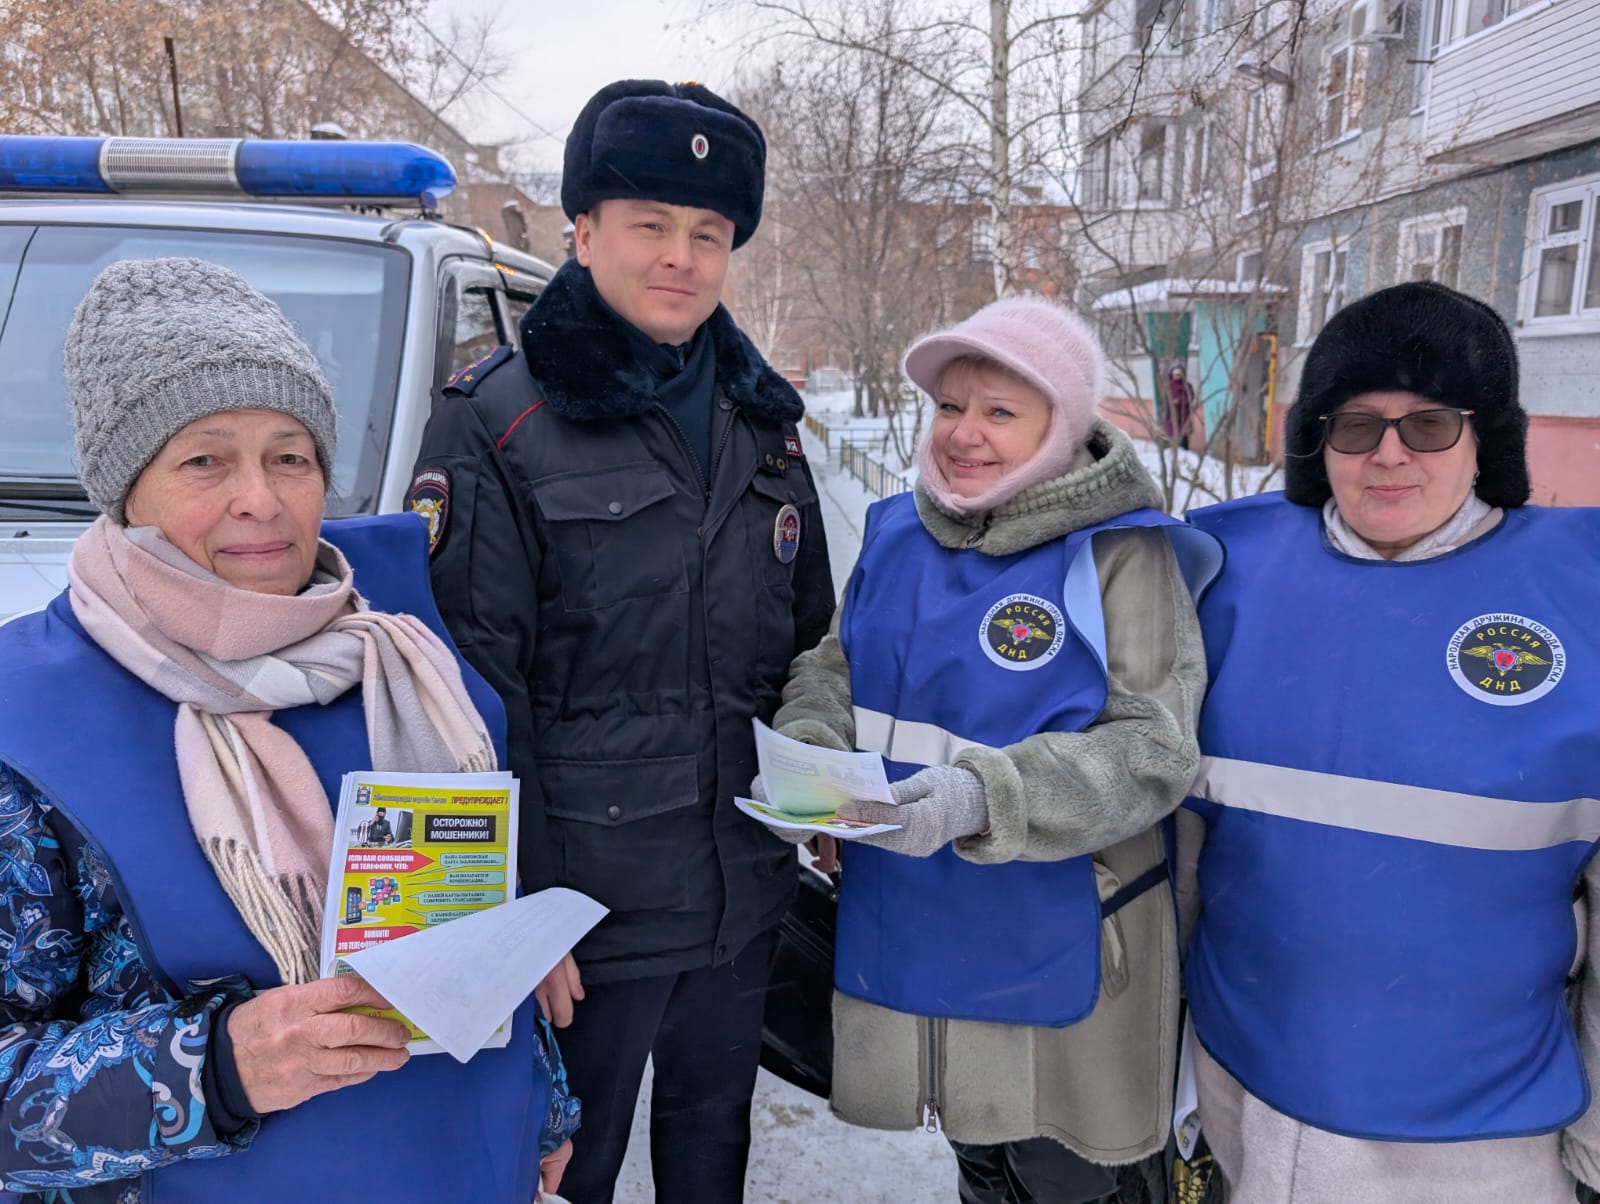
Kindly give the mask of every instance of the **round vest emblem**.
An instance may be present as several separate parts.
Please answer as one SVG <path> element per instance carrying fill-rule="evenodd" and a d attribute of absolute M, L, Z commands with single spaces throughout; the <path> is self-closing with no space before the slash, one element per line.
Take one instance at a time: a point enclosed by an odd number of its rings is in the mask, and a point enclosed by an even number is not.
<path fill-rule="evenodd" d="M 690 149 L 693 155 L 697 160 L 704 160 L 709 152 L 709 143 L 705 134 L 697 133 L 692 137 Z"/>
<path fill-rule="evenodd" d="M 800 542 L 800 516 L 797 508 L 791 504 L 785 504 L 780 509 L 775 521 L 773 537 L 773 549 L 775 557 L 783 564 L 792 563 L 797 554 Z"/>
<path fill-rule="evenodd" d="M 1473 698 L 1496 706 L 1524 705 L 1547 694 L 1561 681 L 1566 665 L 1565 651 L 1554 631 L 1524 616 L 1505 613 L 1479 615 L 1456 629 L 1447 646 L 1447 665 L 1456 684 Z"/>
<path fill-rule="evenodd" d="M 1065 640 L 1065 619 L 1059 608 L 1042 598 L 1027 594 L 1013 594 L 1004 598 L 991 607 L 985 615 L 978 634 L 980 643 L 988 659 L 1004 668 L 1021 671 L 1038 668 L 1056 656 Z"/>

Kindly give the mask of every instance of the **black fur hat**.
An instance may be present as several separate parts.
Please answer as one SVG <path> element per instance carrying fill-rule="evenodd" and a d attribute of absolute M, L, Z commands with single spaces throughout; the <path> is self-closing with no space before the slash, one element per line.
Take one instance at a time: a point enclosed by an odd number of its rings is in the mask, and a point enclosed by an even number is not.
<path fill-rule="evenodd" d="M 605 86 L 589 100 L 577 118 L 565 145 L 561 201 L 569 220 L 607 199 L 632 198 L 712 210 L 728 218 L 735 225 L 734 249 L 748 241 L 759 224 L 763 200 L 766 143 L 757 122 L 697 82 L 672 84 L 656 80 L 624 80 Z"/>
<path fill-rule="evenodd" d="M 1304 365 L 1298 395 L 1287 416 L 1285 440 L 1286 497 L 1292 502 L 1320 507 L 1331 495 L 1322 453 L 1323 424 L 1318 420 L 1355 396 L 1368 392 L 1406 391 L 1455 407 L 1473 409 L 1471 421 L 1478 440 L 1476 494 L 1490 506 L 1513 507 L 1525 504 L 1531 491 L 1526 456 L 1527 415 L 1518 399 L 1518 359 L 1512 337 L 1503 319 L 1487 304 L 1436 282 L 1409 282 L 1382 289 L 1348 305 L 1331 318 L 1312 344 Z"/>

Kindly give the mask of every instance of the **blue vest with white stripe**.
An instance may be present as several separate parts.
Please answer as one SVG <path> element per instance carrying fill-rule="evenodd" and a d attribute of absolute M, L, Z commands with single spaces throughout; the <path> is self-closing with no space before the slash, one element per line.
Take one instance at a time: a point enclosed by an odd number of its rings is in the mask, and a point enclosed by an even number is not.
<path fill-rule="evenodd" d="M 849 665 L 859 749 L 882 753 L 890 781 L 905 779 L 927 765 L 950 763 L 964 746 L 1004 747 L 1041 732 L 1082 730 L 1100 713 L 1106 698 L 1104 620 L 1090 537 L 1103 529 L 1163 526 L 1195 536 L 1159 512 L 1143 510 L 1009 556 L 942 548 L 923 527 L 909 493 L 873 505 L 839 634 Z M 959 858 L 948 844 L 928 858 L 908 857 L 859 843 L 846 846 L 835 953 L 835 988 L 846 994 L 905 1013 L 1032 1026 L 1066 1026 L 1087 1017 L 1099 995 L 1100 902 L 1090 855 L 1059 861 L 977 865 Z"/>
<path fill-rule="evenodd" d="M 1221 1065 L 1270 1106 L 1322 1129 L 1369 1139 L 1448 1141 L 1540 1134 L 1561 1128 L 1584 1112 L 1591 1098 L 1564 993 L 1575 948 L 1572 897 L 1600 829 L 1600 650 L 1593 603 L 1600 578 L 1600 510 L 1510 509 L 1499 528 L 1448 555 L 1413 563 L 1352 560 L 1326 545 L 1318 511 L 1270 495 L 1198 511 L 1191 520 L 1224 541 L 1228 568 L 1200 608 L 1213 678 L 1201 722 L 1202 771 L 1189 804 L 1209 825 L 1199 867 L 1202 911 L 1186 960 L 1188 996 L 1198 1038 Z"/>
<path fill-rule="evenodd" d="M 259 990 L 282 984 L 273 962 L 246 927 L 201 852 L 185 811 L 173 748 L 174 704 L 130 675 L 87 636 L 62 593 L 42 612 L 18 618 L 0 630 L 0 759 L 28 778 L 100 853 L 112 874 L 143 959 L 167 992 L 181 997 L 188 982 L 243 973 Z M 464 1065 L 445 1055 L 416 1056 L 404 1067 L 266 1116 L 251 1147 L 229 1157 L 184 1160 L 145 1175 L 143 1199 L 162 1204 L 273 1204 L 285 1200 L 482 1201 L 524 1204 L 533 1199 L 548 1089 L 534 1065 L 532 1001 L 516 1010 L 509 1046 L 480 1052 Z M 412 514 L 328 522 L 322 531 L 349 559 L 359 589 L 375 609 L 413 614 L 449 643 L 428 584 L 426 526 Z M 371 768 L 360 688 L 329 704 L 277 711 L 273 720 L 305 749 L 330 800 L 337 800 L 342 774 Z M 504 708 L 483 679 L 458 656 L 464 679 L 504 762 Z"/>

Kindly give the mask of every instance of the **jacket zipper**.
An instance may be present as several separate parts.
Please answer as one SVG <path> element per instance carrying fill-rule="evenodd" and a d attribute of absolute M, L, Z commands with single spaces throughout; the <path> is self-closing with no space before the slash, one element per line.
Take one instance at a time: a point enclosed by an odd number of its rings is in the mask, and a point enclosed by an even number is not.
<path fill-rule="evenodd" d="M 702 487 L 705 501 L 709 503 L 711 496 L 711 487 L 710 482 L 683 429 L 669 409 L 660 402 L 654 402 L 654 408 L 660 411 L 675 434 L 681 448 L 693 467 Z"/>
<path fill-rule="evenodd" d="M 985 516 L 981 526 L 969 536 L 965 542 L 966 548 L 975 548 L 982 543 L 993 520 L 993 512 L 989 511 Z"/>
<path fill-rule="evenodd" d="M 925 1049 L 927 1061 L 926 1073 L 925 1112 L 925 1132 L 937 1133 L 939 1129 L 939 1115 L 940 1101 L 938 1083 L 939 1049 L 937 1018 L 927 1017 L 922 1021 L 926 1026 L 926 1036 Z"/>

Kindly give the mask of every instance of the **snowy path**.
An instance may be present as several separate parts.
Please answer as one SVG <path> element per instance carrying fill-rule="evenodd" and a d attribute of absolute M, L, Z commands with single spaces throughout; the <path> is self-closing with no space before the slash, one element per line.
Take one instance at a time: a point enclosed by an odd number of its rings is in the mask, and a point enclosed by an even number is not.
<path fill-rule="evenodd" d="M 826 1102 L 761 1071 L 752 1111 L 752 1148 L 744 1198 L 752 1204 L 931 1204 L 956 1199 L 954 1158 L 942 1136 L 921 1132 L 880 1132 L 851 1127 L 831 1117 Z M 875 499 L 837 465 L 837 453 L 830 464 L 816 442 L 801 432 L 821 498 L 835 585 L 842 590 L 859 550 L 866 508 Z M 653 1200 L 649 1164 L 649 1072 L 634 1119 L 629 1151 L 615 1194 L 618 1204 L 648 1204 Z"/>

